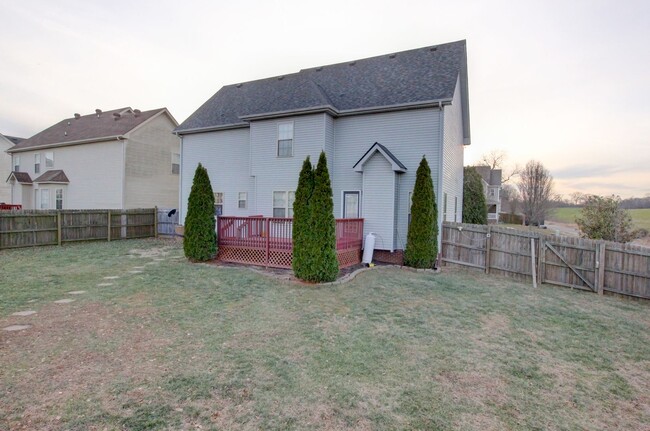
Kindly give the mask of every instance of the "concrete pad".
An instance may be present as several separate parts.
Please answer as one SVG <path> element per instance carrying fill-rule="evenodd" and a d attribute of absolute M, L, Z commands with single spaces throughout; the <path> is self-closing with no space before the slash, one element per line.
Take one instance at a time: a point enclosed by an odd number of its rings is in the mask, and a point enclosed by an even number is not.
<path fill-rule="evenodd" d="M 84 290 L 79 290 L 77 291 L 72 291 L 68 292 L 68 294 L 73 295 L 78 295 L 86 293 L 86 291 Z"/>
<path fill-rule="evenodd" d="M 28 311 L 23 311 L 12 313 L 12 316 L 29 316 L 37 313 L 35 312 L 37 311 L 30 310 L 26 310 Z"/>
<path fill-rule="evenodd" d="M 96 285 L 99 287 L 104 287 L 111 286 L 114 284 L 112 283 L 100 283 Z"/>
<path fill-rule="evenodd" d="M 76 301 L 73 299 L 62 299 L 60 300 L 54 301 L 54 303 L 59 304 L 66 304 Z"/>
<path fill-rule="evenodd" d="M 103 279 L 110 280 L 118 279 L 121 277 L 117 276 L 105 276 L 107 277 L 103 277 Z"/>
<path fill-rule="evenodd" d="M 31 327 L 31 325 L 10 325 L 12 326 L 4 327 L 3 330 L 6 331 L 18 331 L 27 329 Z"/>

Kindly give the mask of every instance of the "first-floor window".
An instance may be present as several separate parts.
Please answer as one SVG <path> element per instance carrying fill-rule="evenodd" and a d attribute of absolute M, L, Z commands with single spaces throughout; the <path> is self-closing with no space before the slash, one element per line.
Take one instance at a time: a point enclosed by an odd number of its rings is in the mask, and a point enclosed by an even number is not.
<path fill-rule="evenodd" d="M 219 216 L 223 215 L 223 208 L 224 196 L 223 192 L 215 192 L 214 194 L 215 204 L 214 202 L 215 210 L 215 215 Z"/>
<path fill-rule="evenodd" d="M 454 200 L 454 222 L 458 222 L 458 197 L 455 197 Z"/>
<path fill-rule="evenodd" d="M 407 221 L 408 219 L 408 223 L 410 226 L 411 219 L 411 215 L 412 197 L 413 192 L 409 192 L 408 199 L 408 216 Z"/>
<path fill-rule="evenodd" d="M 286 217 L 293 217 L 293 205 L 295 198 L 295 191 L 273 191 L 273 217 L 283 218 Z"/>
<path fill-rule="evenodd" d="M 55 195 L 56 197 L 56 209 L 59 210 L 63 209 L 63 189 L 56 189 Z"/>
<path fill-rule="evenodd" d="M 447 221 L 447 193 L 444 193 L 443 196 L 443 221 Z"/>
<path fill-rule="evenodd" d="M 343 218 L 358 218 L 360 214 L 359 195 L 361 194 L 357 191 L 343 191 Z"/>
<path fill-rule="evenodd" d="M 242 209 L 246 209 L 247 207 L 247 192 L 239 192 L 238 195 L 238 208 Z"/>
<path fill-rule="evenodd" d="M 43 209 L 49 209 L 49 202 L 50 198 L 49 189 L 41 189 L 40 192 L 40 208 Z"/>

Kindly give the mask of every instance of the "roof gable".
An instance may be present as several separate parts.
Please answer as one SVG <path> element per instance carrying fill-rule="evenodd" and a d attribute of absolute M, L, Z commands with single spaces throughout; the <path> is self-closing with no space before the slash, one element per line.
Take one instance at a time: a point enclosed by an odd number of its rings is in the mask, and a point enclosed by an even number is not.
<path fill-rule="evenodd" d="M 274 114 L 302 113 L 317 110 L 329 110 L 336 114 L 342 114 L 373 110 L 378 108 L 406 106 L 445 101 L 449 103 L 453 98 L 457 80 L 461 76 L 461 86 L 466 80 L 467 61 L 465 40 L 321 67 L 305 69 L 293 74 L 232 85 L 224 86 L 175 130 L 185 132 L 241 126 L 247 126 L 246 120 L 259 116 L 270 116 Z"/>
<path fill-rule="evenodd" d="M 407 168 L 384 146 L 376 142 L 370 147 L 370 148 L 359 160 L 353 167 L 356 172 L 363 172 L 363 167 L 366 162 L 376 153 L 380 153 L 391 165 L 392 170 L 398 173 L 403 173 L 407 171 Z"/>
<path fill-rule="evenodd" d="M 127 107 L 104 112 L 98 110 L 92 114 L 67 118 L 27 139 L 23 140 L 8 151 L 12 152 L 50 146 L 56 146 L 113 139 L 120 137 L 146 122 L 167 109 L 163 108 L 142 112 Z"/>
<path fill-rule="evenodd" d="M 69 183 L 69 180 L 63 170 L 49 170 L 37 178 L 32 181 L 35 183 Z"/>
<path fill-rule="evenodd" d="M 6 181 L 7 182 L 9 182 L 12 178 L 17 182 L 23 184 L 32 184 L 32 181 L 28 173 L 24 172 L 20 172 L 12 171 L 8 177 Z"/>

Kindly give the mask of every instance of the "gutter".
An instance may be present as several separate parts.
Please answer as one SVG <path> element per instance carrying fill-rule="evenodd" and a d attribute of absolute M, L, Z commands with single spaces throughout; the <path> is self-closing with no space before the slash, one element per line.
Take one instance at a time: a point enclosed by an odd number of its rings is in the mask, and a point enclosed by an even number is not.
<path fill-rule="evenodd" d="M 338 110 L 330 105 L 325 105 L 301 109 L 281 111 L 277 111 L 265 113 L 243 115 L 238 117 L 245 122 L 224 125 L 203 127 L 177 130 L 172 132 L 178 136 L 188 134 L 198 133 L 249 127 L 250 120 L 256 120 L 278 118 L 293 115 L 305 115 L 325 112 L 335 117 L 340 117 L 367 114 L 413 109 L 436 108 L 442 109 L 445 106 L 452 104 L 452 99 L 441 99 L 437 100 L 432 100 L 374 107 L 343 110 Z"/>
<path fill-rule="evenodd" d="M 124 139 L 124 135 L 115 135 L 113 136 L 104 137 L 98 138 L 92 138 L 74 141 L 63 142 L 51 144 L 39 145 L 22 148 L 12 148 L 5 151 L 8 153 L 15 153 L 31 151 L 41 149 L 78 145 L 88 143 L 102 142 L 116 140 Z"/>

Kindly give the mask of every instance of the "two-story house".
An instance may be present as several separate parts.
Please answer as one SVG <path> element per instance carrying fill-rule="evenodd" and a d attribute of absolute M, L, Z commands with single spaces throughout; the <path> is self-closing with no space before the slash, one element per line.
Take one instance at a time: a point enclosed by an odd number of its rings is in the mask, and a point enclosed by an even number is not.
<path fill-rule="evenodd" d="M 410 200 L 417 168 L 424 155 L 431 167 L 440 220 L 462 221 L 463 160 L 464 146 L 470 143 L 466 42 L 460 41 L 342 63 L 304 69 L 296 73 L 223 87 L 175 130 L 181 139 L 180 219 L 183 224 L 194 173 L 199 161 L 208 169 L 219 214 L 234 216 L 260 215 L 290 217 L 300 169 L 307 155 L 315 164 L 321 151 L 326 153 L 333 191 L 335 218 L 364 218 L 364 231 L 376 234 L 376 249 L 385 251 L 374 256 L 380 261 L 384 255 L 396 261 L 405 246 L 410 215 Z"/>
<path fill-rule="evenodd" d="M 159 206 L 169 208 L 176 208 L 178 201 L 180 162 L 180 141 L 172 132 L 178 124 L 166 108 L 143 111 L 127 107 L 104 112 L 98 109 L 93 114 L 85 115 L 76 114 L 61 121 L 12 147 L 8 151 L 12 157 L 12 171 L 7 180 L 11 188 L 12 204 L 22 204 L 24 209 L 123 209 Z"/>
<path fill-rule="evenodd" d="M 6 151 L 12 148 L 18 143 L 24 139 L 21 138 L 13 137 L 0 134 L 0 179 L 6 179 L 12 170 L 12 156 Z M 11 189 L 10 185 L 4 182 L 0 181 L 0 204 L 6 203 L 7 204 L 11 203 Z"/>
<path fill-rule="evenodd" d="M 476 171 L 479 173 L 482 179 L 482 183 L 488 209 L 488 223 L 493 224 L 498 223 L 499 215 L 501 211 L 501 200 L 500 195 L 502 180 L 502 169 L 492 169 L 488 166 L 475 166 Z"/>

